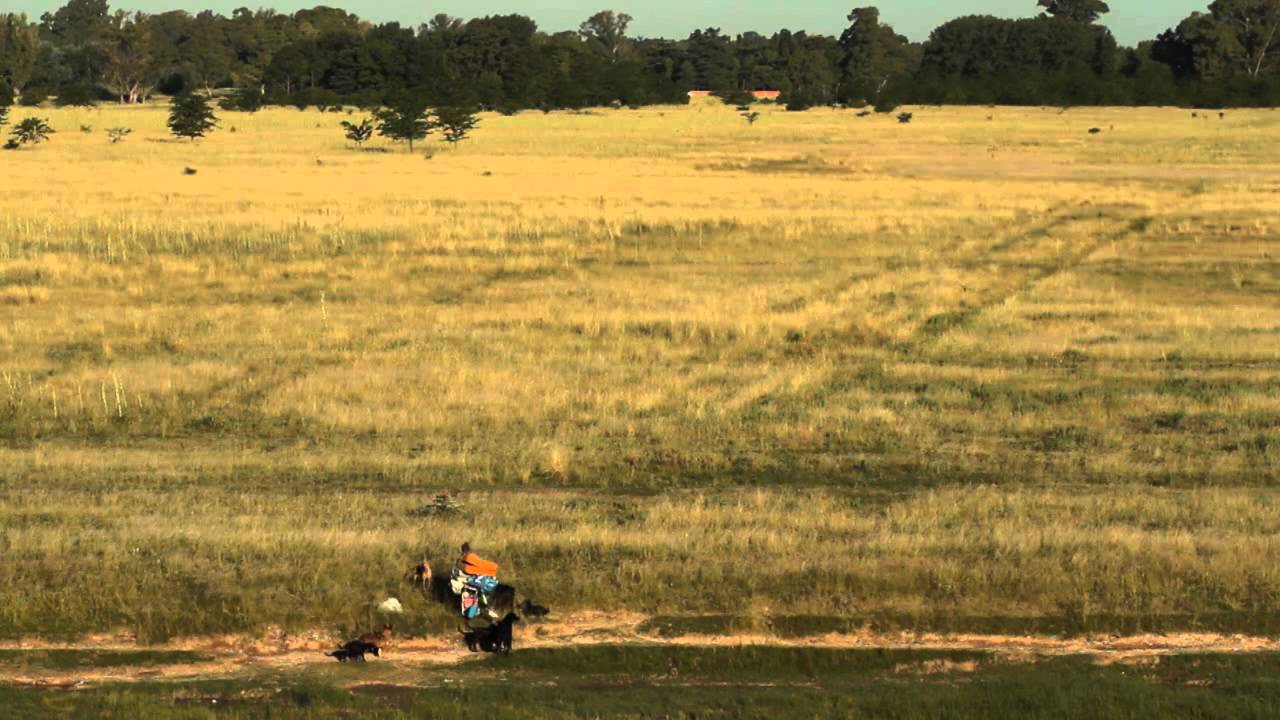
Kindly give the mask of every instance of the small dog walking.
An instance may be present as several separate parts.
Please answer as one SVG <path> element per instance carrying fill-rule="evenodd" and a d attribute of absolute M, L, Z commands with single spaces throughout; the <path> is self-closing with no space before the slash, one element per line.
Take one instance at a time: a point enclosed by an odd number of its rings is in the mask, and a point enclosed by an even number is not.
<path fill-rule="evenodd" d="M 520 609 L 523 615 L 530 618 L 544 618 L 550 614 L 550 609 L 544 606 L 539 605 L 528 599 L 526 599 L 522 604 Z"/>
<path fill-rule="evenodd" d="M 340 662 L 354 661 L 359 662 L 366 662 L 366 655 L 371 654 L 376 657 L 380 657 L 381 653 L 381 649 L 375 644 L 364 642 L 360 640 L 353 640 L 333 652 L 325 653 L 326 656 L 335 658 Z"/>

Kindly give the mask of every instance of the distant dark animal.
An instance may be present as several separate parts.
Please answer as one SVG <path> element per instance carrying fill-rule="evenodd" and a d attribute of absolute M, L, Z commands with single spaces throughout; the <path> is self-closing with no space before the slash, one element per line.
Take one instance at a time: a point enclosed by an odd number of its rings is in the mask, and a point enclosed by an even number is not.
<path fill-rule="evenodd" d="M 1225 119 L 1225 112 L 1219 112 L 1219 118 L 1221 119 Z"/>
<path fill-rule="evenodd" d="M 539 605 L 528 599 L 521 604 L 520 609 L 523 615 L 527 617 L 537 618 L 546 617 L 550 612 L 549 608 Z"/>
<path fill-rule="evenodd" d="M 463 633 L 468 649 L 472 652 L 482 652 L 504 655 L 510 654 L 513 643 L 513 625 L 521 620 L 514 612 L 507 614 L 503 619 L 488 627 L 468 631 Z"/>
<path fill-rule="evenodd" d="M 360 636 L 357 641 L 352 641 L 361 643 L 380 648 L 390 641 L 394 636 L 394 630 L 392 624 L 385 624 L 382 630 L 377 633 L 370 633 Z"/>
<path fill-rule="evenodd" d="M 340 662 L 355 661 L 362 662 L 366 661 L 365 656 L 371 654 L 376 657 L 380 657 L 381 652 L 380 648 L 376 645 L 358 640 L 354 640 L 347 643 L 342 647 L 330 653 L 325 653 L 327 657 L 332 657 L 336 659 Z"/>
<path fill-rule="evenodd" d="M 184 175 L 191 176 L 196 175 L 198 171 L 195 168 L 187 167 L 184 170 Z"/>
<path fill-rule="evenodd" d="M 902 124 L 906 124 L 911 123 L 914 117 L 912 113 L 907 112 L 903 112 L 897 116 L 897 120 Z"/>
<path fill-rule="evenodd" d="M 856 117 L 862 118 L 863 117 L 867 117 L 873 114 L 871 113 L 873 112 L 864 110 L 858 113 L 857 113 Z"/>
<path fill-rule="evenodd" d="M 1101 128 L 1094 127 L 1089 129 L 1089 134 L 1094 135 L 1100 134 L 1102 132 Z"/>

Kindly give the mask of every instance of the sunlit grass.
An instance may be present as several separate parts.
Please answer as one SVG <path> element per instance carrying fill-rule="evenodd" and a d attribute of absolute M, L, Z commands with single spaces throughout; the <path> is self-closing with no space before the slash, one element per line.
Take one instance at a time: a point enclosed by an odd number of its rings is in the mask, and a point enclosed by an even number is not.
<path fill-rule="evenodd" d="M 6 597 L 0 634 L 35 634 L 133 627 L 146 637 L 253 629 L 265 624 L 353 626 L 424 546 L 441 556 L 465 538 L 504 560 L 515 579 L 564 606 L 653 612 L 1057 616 L 1273 613 L 1279 589 L 1269 516 L 1280 471 L 1279 149 L 1267 141 L 1280 117 L 1256 110 L 1205 120 L 1180 110 L 917 109 L 912 125 L 828 110 L 796 115 L 772 109 L 752 128 L 725 107 L 485 116 L 474 138 L 453 149 L 429 142 L 430 157 L 378 142 L 370 153 L 345 147 L 335 114 L 280 109 L 222 118 L 223 129 L 199 144 L 167 140 L 162 109 L 40 110 L 59 132 L 50 144 L 0 156 L 0 484 Z M 445 488 L 470 493 L 471 516 L 438 522 L 410 513 Z M 134 128 L 121 145 L 78 126 Z M 683 577 L 696 555 L 697 583 Z"/>

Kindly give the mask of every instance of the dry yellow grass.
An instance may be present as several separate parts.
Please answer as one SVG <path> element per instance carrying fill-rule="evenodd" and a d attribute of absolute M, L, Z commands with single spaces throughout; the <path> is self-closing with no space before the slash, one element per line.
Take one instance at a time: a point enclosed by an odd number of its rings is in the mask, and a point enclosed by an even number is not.
<path fill-rule="evenodd" d="M 1280 116 L 1256 110 L 1207 121 L 1177 110 L 918 109 L 912 125 L 832 111 L 769 113 L 751 128 L 726 107 L 486 116 L 474 139 L 433 155 L 346 149 L 334 115 L 283 109 L 223 117 L 224 129 L 199 144 L 166 140 L 160 108 L 41 111 L 59 132 L 50 144 L 0 157 L 0 497 L 12 523 L 0 532 L 9 584 L 59 601 L 13 600 L 0 633 L 31 632 L 62 606 L 79 630 L 132 622 L 154 635 L 280 623 L 346 622 L 363 572 L 387 573 L 424 544 L 441 552 L 475 527 L 530 582 L 561 603 L 670 612 L 900 613 L 916 617 L 1270 614 L 1280 591 L 1267 516 L 1280 470 L 1279 148 L 1272 142 Z M 443 487 L 475 492 L 472 517 L 435 525 L 408 513 Z M 66 567 L 113 578 L 109 597 L 76 602 Z M 690 590 L 678 578 L 693 540 L 714 558 Z M 839 607 L 795 583 L 815 573 L 851 600 Z M 153 593 L 190 593 L 186 609 L 133 609 Z M 593 567 L 567 586 L 549 587 L 568 558 Z M 591 490 L 697 493 L 600 500 Z M 133 127 L 125 144 L 74 128 Z M 1159 519 L 1185 505 L 1204 512 L 1184 525 Z M 183 554 L 200 558 L 200 573 L 172 569 Z M 521 487 L 561 487 L 557 495 L 507 494 Z M 798 504 L 784 487 L 824 489 Z M 285 592 L 290 618 L 269 614 Z M 575 520 L 576 495 L 592 509 Z M 763 488 L 747 503 L 742 485 Z"/>

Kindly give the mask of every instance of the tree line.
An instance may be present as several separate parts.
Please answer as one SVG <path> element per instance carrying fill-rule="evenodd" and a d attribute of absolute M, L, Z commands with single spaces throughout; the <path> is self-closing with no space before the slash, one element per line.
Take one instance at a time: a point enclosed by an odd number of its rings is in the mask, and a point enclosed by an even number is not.
<path fill-rule="evenodd" d="M 633 37 L 627 13 L 602 10 L 573 30 L 547 33 L 528 17 L 512 14 L 463 20 L 439 14 L 420 27 L 370 23 L 347 11 L 321 6 L 289 14 L 240 8 L 227 17 L 213 12 L 130 13 L 111 9 L 107 0 L 73 0 L 34 21 L 19 13 L 0 14 L 0 104 L 139 102 L 154 94 L 229 95 L 246 110 L 265 103 L 323 107 L 344 104 L 378 107 L 406 95 L 430 106 L 481 107 L 502 111 L 686 102 L 690 90 L 710 90 L 740 105 L 749 90 L 778 90 L 791 110 L 829 104 L 951 104 L 1280 106 L 1280 0 L 1215 0 L 1154 39 L 1124 48 L 1099 21 L 1110 10 L 1103 0 L 1037 0 L 1040 15 L 1023 20 L 971 15 L 945 22 L 923 42 L 911 42 L 882 21 L 876 7 L 854 8 L 840 37 L 783 30 L 768 36 L 750 31 L 732 37 L 715 28 L 698 30 L 681 40 Z"/>

